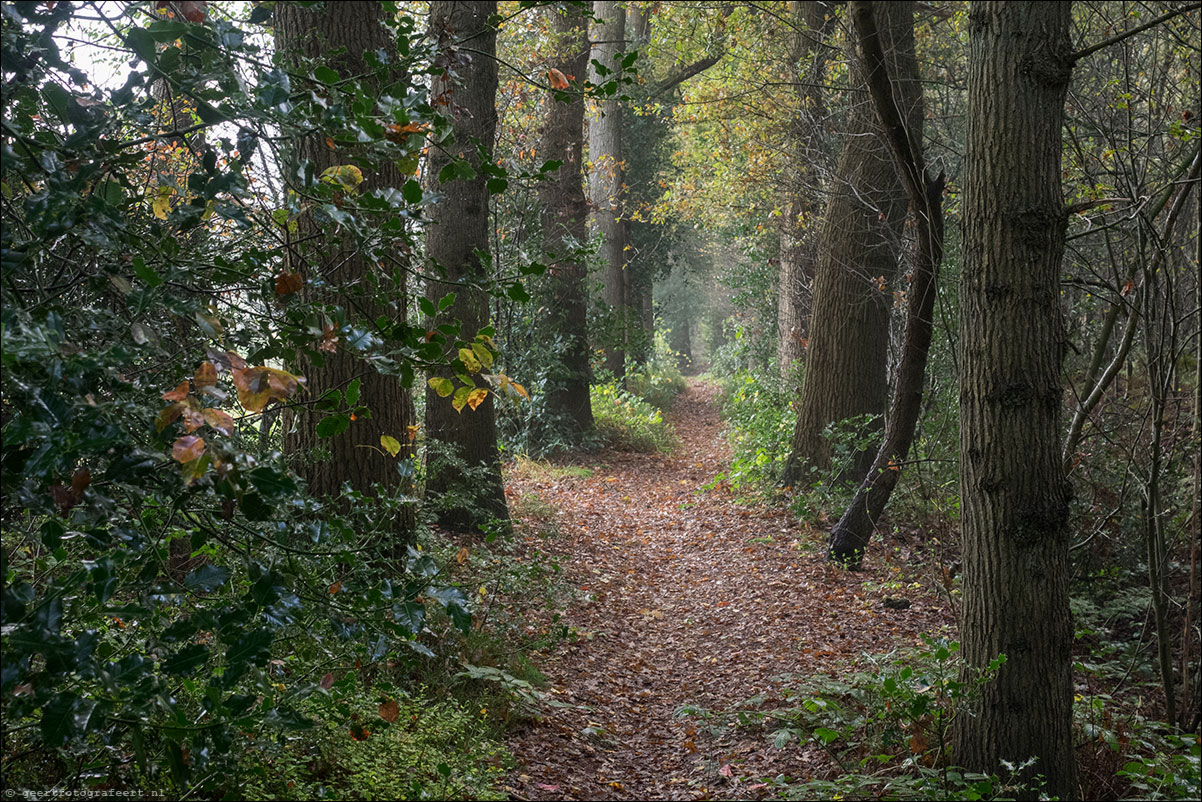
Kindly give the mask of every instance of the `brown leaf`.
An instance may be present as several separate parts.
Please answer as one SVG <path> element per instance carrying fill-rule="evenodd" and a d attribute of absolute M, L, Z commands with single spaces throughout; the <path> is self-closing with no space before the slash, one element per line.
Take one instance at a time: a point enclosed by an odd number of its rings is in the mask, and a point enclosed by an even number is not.
<path fill-rule="evenodd" d="M 51 487 L 50 491 L 53 502 L 57 505 L 62 513 L 68 512 L 75 504 L 75 499 L 70 489 L 60 483 Z"/>
<path fill-rule="evenodd" d="M 85 467 L 80 467 L 74 473 L 72 477 L 72 485 L 71 490 L 77 501 L 82 498 L 83 493 L 91 483 L 92 479 L 89 469 Z"/>
<path fill-rule="evenodd" d="M 570 84 L 564 73 L 557 69 L 551 68 L 548 72 L 549 81 L 552 88 L 558 90 L 564 90 L 569 88 Z"/>
<path fill-rule="evenodd" d="M 215 408 L 206 408 L 203 412 L 203 416 L 206 423 L 212 428 L 228 436 L 234 435 L 235 427 L 235 423 L 232 417 L 223 411 Z"/>
<path fill-rule="evenodd" d="M 181 463 L 187 463 L 198 458 L 204 453 L 206 445 L 204 439 L 198 436 L 187 435 L 177 439 L 173 445 L 172 452 L 172 458 Z"/>
<path fill-rule="evenodd" d="M 217 371 L 216 367 L 212 362 L 206 361 L 200 365 L 194 373 L 193 384 L 198 392 L 217 383 Z"/>
<path fill-rule="evenodd" d="M 320 681 L 320 686 L 324 689 L 328 690 L 332 685 L 334 681 L 334 675 L 331 673 L 326 673 Z"/>
<path fill-rule="evenodd" d="M 459 564 L 463 564 L 467 560 L 469 556 L 469 550 L 465 547 L 461 547 L 457 553 L 456 559 Z"/>
<path fill-rule="evenodd" d="M 303 285 L 303 276 L 297 272 L 282 273 L 276 277 L 275 286 L 275 293 L 277 298 L 279 298 L 299 291 Z"/>
<path fill-rule="evenodd" d="M 396 721 L 399 715 L 399 704 L 394 700 L 390 700 L 380 704 L 378 708 L 378 712 L 381 718 L 387 722 L 392 723 Z"/>

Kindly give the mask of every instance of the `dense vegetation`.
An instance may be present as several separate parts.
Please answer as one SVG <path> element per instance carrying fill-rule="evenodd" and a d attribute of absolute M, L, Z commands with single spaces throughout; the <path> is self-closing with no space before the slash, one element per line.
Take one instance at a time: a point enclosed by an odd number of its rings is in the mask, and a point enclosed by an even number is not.
<path fill-rule="evenodd" d="M 732 704 L 684 703 L 677 715 L 715 740 L 746 737 L 803 756 L 811 773 L 739 784 L 720 759 L 704 770 L 741 798 L 1193 798 L 1199 781 L 1202 694 L 1199 193 L 1200 6 L 1188 2 L 989 3 L 661 2 L 5 2 L 0 9 L 3 66 L 0 275 L 3 562 L 3 786 L 16 794 L 112 792 L 203 798 L 512 798 L 522 768 L 506 741 L 570 708 L 542 673 L 566 646 L 590 648 L 578 611 L 599 599 L 559 557 L 618 524 L 565 525 L 563 511 L 515 487 L 589 479 L 615 458 L 692 461 L 669 417 L 679 394 L 715 384 L 731 457 L 698 491 L 753 517 L 784 506 L 805 533 L 786 548 L 826 558 L 896 610 L 927 597 L 959 624 L 833 656 L 822 675 L 786 676 Z M 748 592 L 782 594 L 820 610 L 823 601 L 746 576 Z M 591 721 L 574 739 L 610 751 L 622 746 Z M 569 791 L 527 779 L 522 791 L 559 799 Z"/>

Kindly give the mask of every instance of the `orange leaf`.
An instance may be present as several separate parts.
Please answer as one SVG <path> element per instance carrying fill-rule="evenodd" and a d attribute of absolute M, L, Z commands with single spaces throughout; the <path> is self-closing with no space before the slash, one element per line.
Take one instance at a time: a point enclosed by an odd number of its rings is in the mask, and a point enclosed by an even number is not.
<path fill-rule="evenodd" d="M 332 137 L 326 136 L 325 142 L 328 148 L 332 150 L 336 149 L 335 143 Z"/>
<path fill-rule="evenodd" d="M 480 405 L 487 398 L 488 390 L 482 388 L 478 388 L 471 391 L 468 395 L 466 403 L 474 412 Z"/>
<path fill-rule="evenodd" d="M 359 725 L 355 725 L 350 728 L 350 734 L 353 740 L 358 741 L 366 741 L 370 736 L 370 732 L 361 726 Z"/>
<path fill-rule="evenodd" d="M 394 700 L 390 700 L 380 704 L 378 708 L 378 712 L 381 718 L 387 722 L 392 723 L 396 721 L 399 715 L 399 704 Z"/>
<path fill-rule="evenodd" d="M 290 273 L 282 273 L 276 277 L 275 286 L 275 293 L 277 298 L 294 293 L 300 290 L 303 285 L 303 278 L 301 274 L 297 272 Z"/>
<path fill-rule="evenodd" d="M 173 390 L 162 394 L 163 400 L 176 401 L 181 401 L 188 396 L 190 384 L 188 380 L 184 380 Z"/>
<path fill-rule="evenodd" d="M 190 22 L 197 23 L 201 23 L 206 19 L 207 5 L 207 0 L 180 0 L 177 5 L 178 8 L 183 17 Z"/>
<path fill-rule="evenodd" d="M 564 73 L 557 69 L 553 68 L 548 71 L 549 80 L 553 89 L 562 90 L 569 88 L 570 84 Z"/>
<path fill-rule="evenodd" d="M 189 435 L 178 438 L 173 445 L 172 452 L 172 458 L 181 463 L 186 463 L 199 458 L 204 452 L 206 447 L 205 442 L 202 437 Z"/>
<path fill-rule="evenodd" d="M 465 547 L 461 547 L 457 553 L 456 559 L 459 564 L 463 564 L 468 558 L 469 554 L 469 550 Z"/>
<path fill-rule="evenodd" d="M 339 581 L 332 584 L 329 588 L 329 593 L 332 595 L 338 593 L 342 587 L 342 583 Z"/>
<path fill-rule="evenodd" d="M 75 471 L 72 477 L 72 492 L 76 499 L 81 498 L 84 491 L 91 484 L 91 475 L 89 469 L 82 467 Z"/>

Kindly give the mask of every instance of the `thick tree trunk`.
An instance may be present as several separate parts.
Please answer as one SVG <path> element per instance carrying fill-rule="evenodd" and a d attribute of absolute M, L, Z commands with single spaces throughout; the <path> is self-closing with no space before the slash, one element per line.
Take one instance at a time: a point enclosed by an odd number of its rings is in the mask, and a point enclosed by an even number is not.
<path fill-rule="evenodd" d="M 888 393 L 887 372 L 892 280 L 897 270 L 899 247 L 907 200 L 871 101 L 865 96 L 850 113 L 845 142 L 837 165 L 819 241 L 806 369 L 791 452 L 783 480 L 786 485 L 805 480 L 810 466 L 823 470 L 830 468 L 830 443 L 822 434 L 827 424 L 862 415 L 884 415 Z M 911 75 L 899 67 L 900 53 L 913 53 L 913 2 L 889 2 L 879 8 L 877 22 L 890 73 L 898 77 L 895 94 L 909 125 L 917 131 L 920 121 L 914 118 L 921 89 Z M 875 444 L 858 452 L 845 477 L 864 477 L 877 450 Z M 867 86 L 863 74 L 855 67 L 855 86 Z"/>
<path fill-rule="evenodd" d="M 551 179 L 540 185 L 544 249 L 555 257 L 550 269 L 550 294 L 544 301 L 548 313 L 544 330 L 549 338 L 561 337 L 565 344 L 560 367 L 548 380 L 546 389 L 548 414 L 552 420 L 563 420 L 571 425 L 566 435 L 571 443 L 578 446 L 584 433 L 592 429 L 594 424 L 589 392 L 590 374 L 587 322 L 587 264 L 577 253 L 586 244 L 588 205 L 583 189 L 582 152 L 584 101 L 577 97 L 568 102 L 552 101 L 540 149 L 548 158 L 560 160 L 562 164 Z M 561 56 L 553 66 L 581 81 L 585 78 L 589 54 L 584 16 L 576 8 L 560 9 L 552 7 L 549 11 Z"/>
<path fill-rule="evenodd" d="M 1070 3 L 1022 2 L 975 2 L 971 5 L 961 313 L 960 443 L 964 581 L 962 638 L 968 671 L 981 669 L 1000 653 L 1007 661 L 974 701 L 974 715 L 958 719 L 955 759 L 967 768 L 988 772 L 1003 771 L 1000 761 L 1039 760 L 1028 773 L 1046 776 L 1048 794 L 1065 800 L 1077 796 L 1071 732 L 1071 621 L 1068 600 L 1069 488 L 1060 463 L 1061 364 L 1065 342 L 1060 305 L 1060 267 L 1065 245 L 1065 213 L 1061 192 L 1061 132 L 1065 96 L 1071 72 L 1069 37 Z"/>
<path fill-rule="evenodd" d="M 811 294 L 815 267 L 815 236 L 820 178 L 818 168 L 823 159 L 822 134 L 826 113 L 822 84 L 826 66 L 825 40 L 834 29 L 835 17 L 828 3 L 813 0 L 789 0 L 789 18 L 792 25 L 789 64 L 790 78 L 795 82 L 798 107 L 789 126 L 786 146 L 789 162 L 785 167 L 781 204 L 783 215 L 779 237 L 778 356 L 782 377 L 789 378 L 795 366 L 804 356 L 808 339 Z"/>
<path fill-rule="evenodd" d="M 437 322 L 458 321 L 461 341 L 472 342 L 489 320 L 489 298 L 481 291 L 457 282 L 487 281 L 489 268 L 476 254 L 489 252 L 488 226 L 489 196 L 480 160 L 492 160 L 496 122 L 495 99 L 498 83 L 498 67 L 495 59 L 496 31 L 490 18 L 496 14 L 496 3 L 437 0 L 430 7 L 430 32 L 440 45 L 440 59 L 450 66 L 447 72 L 431 79 L 431 104 L 453 119 L 453 139 L 430 151 L 427 173 L 434 178 L 454 159 L 466 159 L 476 167 L 475 178 L 459 178 L 437 186 L 442 198 L 432 207 L 427 235 L 427 254 L 434 267 L 427 282 L 427 296 L 436 303 L 448 293 L 455 293 L 455 301 Z M 451 397 L 442 397 L 427 386 L 425 419 L 427 440 L 453 453 L 461 465 L 436 453 L 427 455 L 427 494 L 440 524 L 457 529 L 478 528 L 490 519 L 509 519 L 501 475 L 492 392 L 476 409 L 454 410 Z M 452 379 L 454 371 L 445 367 L 431 374 Z"/>
<path fill-rule="evenodd" d="M 606 100 L 595 102 L 595 112 L 589 114 L 589 190 L 596 228 L 602 236 L 602 300 L 614 324 L 605 343 L 605 367 L 620 378 L 625 372 L 625 332 L 628 321 L 626 282 L 627 245 L 629 241 L 628 223 L 623 217 L 623 178 L 624 156 L 622 137 L 622 104 L 616 94 Z M 592 49 L 588 79 L 595 84 L 607 84 L 620 70 L 620 64 L 613 56 L 625 50 L 625 6 L 616 0 L 594 0 L 593 12 L 598 21 L 591 26 Z M 610 72 L 603 75 L 592 62 L 597 62 Z"/>
<path fill-rule="evenodd" d="M 308 398 L 315 401 L 331 390 L 345 390 L 355 378 L 361 382 L 359 404 L 370 408 L 371 416 L 359 416 L 342 435 L 318 439 L 315 428 L 322 415 L 303 408 L 288 417 L 284 440 L 285 450 L 297 459 L 297 467 L 314 495 L 336 495 L 347 481 L 355 490 L 368 491 L 376 482 L 391 489 L 406 481 L 397 470 L 398 460 L 381 449 L 380 436 L 388 435 L 407 445 L 409 428 L 414 422 L 412 399 L 398 377 L 380 374 L 371 364 L 339 343 L 336 351 L 320 358 L 301 355 L 297 370 L 307 378 Z M 368 73 L 363 52 L 396 47 L 383 23 L 383 11 L 379 3 L 355 1 L 305 8 L 293 3 L 280 3 L 275 8 L 275 31 L 277 52 L 318 59 L 336 48 L 345 51 L 329 63 L 344 76 Z M 290 249 L 290 270 L 304 274 L 307 283 L 320 277 L 327 283 L 328 300 L 343 307 L 350 314 L 360 309 L 359 325 L 372 326 L 379 317 L 404 322 L 408 299 L 402 272 L 399 282 L 375 287 L 378 274 L 347 237 L 318 238 L 315 250 L 300 246 Z M 316 175 L 332 166 L 349 162 L 350 153 L 332 150 L 320 135 L 297 141 L 292 159 L 312 161 Z M 404 178 L 392 164 L 385 164 L 367 175 L 361 189 L 402 186 Z M 404 542 L 412 535 L 414 518 L 411 512 L 396 522 L 394 530 Z M 318 224 L 308 216 L 301 216 L 297 240 L 322 232 Z M 402 451 L 401 460 L 412 455 Z"/>
<path fill-rule="evenodd" d="M 911 445 L 922 406 L 926 360 L 932 337 L 936 279 L 943 252 L 944 226 L 941 202 L 946 178 L 927 176 L 922 146 L 921 130 L 910 130 L 893 100 L 891 74 L 887 70 L 874 19 L 875 2 L 851 2 L 850 7 L 872 96 L 913 209 L 918 242 L 909 285 L 907 318 L 895 390 L 883 442 L 871 468 L 830 536 L 830 558 L 849 567 L 858 566 L 876 523 L 894 490 Z M 899 54 L 898 63 L 915 81 L 918 77 L 918 66 L 912 52 Z M 921 95 L 914 119 L 922 120 Z"/>

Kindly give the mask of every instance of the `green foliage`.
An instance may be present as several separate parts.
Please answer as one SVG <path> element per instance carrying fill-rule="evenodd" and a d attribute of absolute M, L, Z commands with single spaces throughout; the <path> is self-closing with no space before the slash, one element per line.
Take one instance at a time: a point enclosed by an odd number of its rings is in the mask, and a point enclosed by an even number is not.
<path fill-rule="evenodd" d="M 794 782 L 782 777 L 769 781 L 785 799 L 879 798 L 902 799 L 1006 799 L 1031 790 L 1015 784 L 1012 778 L 1026 766 L 1010 766 L 1006 777 L 975 774 L 948 767 L 951 722 L 967 710 L 968 703 L 981 686 L 990 682 L 1006 659 L 1002 654 L 969 680 L 959 654 L 959 643 L 926 636 L 924 649 L 866 657 L 867 666 L 837 678 L 824 676 L 782 677 L 779 689 L 744 701 L 731 710 L 711 711 L 693 707 L 680 708 L 678 715 L 700 716 L 719 734 L 730 726 L 763 733 L 778 750 L 797 742 L 814 744 L 824 750 L 838 768 L 836 778 Z M 787 701 L 786 708 L 769 704 L 769 697 Z"/>
<path fill-rule="evenodd" d="M 431 691 L 421 687 L 412 695 L 382 682 L 368 691 L 359 689 L 353 675 L 336 682 L 325 693 L 307 700 L 303 710 L 316 722 L 312 728 L 273 742 L 259 743 L 245 754 L 238 795 L 250 799 L 506 799 L 500 783 L 512 760 L 478 712 L 453 699 L 433 700 Z"/>
<path fill-rule="evenodd" d="M 628 371 L 625 382 L 626 389 L 657 409 L 664 410 L 670 408 L 676 396 L 687 388 L 687 383 L 679 369 L 680 355 L 672 351 L 662 331 L 657 331 L 646 362 Z"/>
<path fill-rule="evenodd" d="M 796 416 L 792 405 L 793 394 L 777 372 L 764 369 L 739 371 L 722 382 L 721 414 L 728 423 L 733 454 L 729 471 L 714 481 L 728 481 L 732 488 L 743 492 L 764 493 L 775 489 L 789 455 Z"/>
<path fill-rule="evenodd" d="M 675 439 L 670 426 L 664 419 L 662 411 L 641 398 L 623 389 L 615 382 L 593 385 L 590 392 L 593 412 L 598 437 L 607 445 L 618 449 L 644 452 L 667 451 L 673 447 Z"/>

